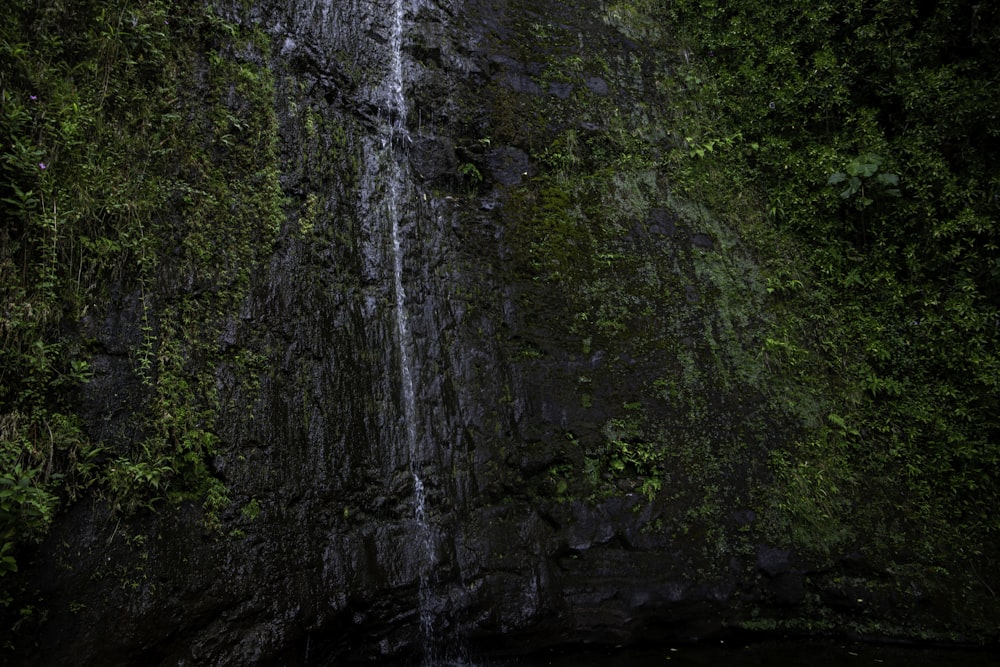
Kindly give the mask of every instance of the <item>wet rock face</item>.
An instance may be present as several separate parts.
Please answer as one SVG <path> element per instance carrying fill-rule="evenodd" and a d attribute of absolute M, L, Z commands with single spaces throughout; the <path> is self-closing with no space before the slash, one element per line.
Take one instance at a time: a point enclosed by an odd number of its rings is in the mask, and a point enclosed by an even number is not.
<path fill-rule="evenodd" d="M 797 608 L 805 600 L 811 568 L 783 547 L 760 541 L 749 490 L 767 455 L 767 440 L 787 426 L 735 370 L 737 350 L 757 344 L 751 315 L 720 313 L 734 268 L 713 273 L 739 246 L 732 231 L 678 209 L 648 168 L 608 170 L 624 158 L 607 147 L 629 128 L 613 127 L 615 108 L 636 108 L 655 98 L 638 46 L 601 19 L 600 4 L 485 0 L 404 3 L 401 40 L 394 40 L 396 6 L 390 0 L 333 2 L 259 2 L 250 15 L 270 35 L 287 221 L 279 242 L 217 344 L 235 359 L 239 350 L 263 359 L 252 379 L 236 363 L 218 366 L 220 451 L 209 465 L 232 491 L 221 529 L 204 531 L 199 507 L 186 504 L 119 520 L 98 503 L 79 503 L 60 520 L 26 576 L 48 611 L 24 644 L 24 664 L 339 664 L 444 653 L 450 648 L 524 651 L 556 643 L 704 637 L 753 610 Z M 116 354 L 135 342 L 127 301 L 101 328 L 108 354 L 83 410 L 97 433 L 113 397 L 134 389 Z M 739 277 L 741 307 L 755 308 L 751 266 Z M 395 42 L 406 110 L 391 104 Z M 416 414 L 405 414 L 401 373 L 409 364 Z M 409 340 L 400 342 L 398 271 Z M 574 169 L 584 173 L 574 191 L 566 183 Z M 398 223 L 398 248 L 391 242 L 391 215 Z"/>
<path fill-rule="evenodd" d="M 501 147 L 490 151 L 488 158 L 488 163 L 491 175 L 497 183 L 508 186 L 521 184 L 529 175 L 529 170 L 533 169 L 528 155 L 520 149 L 512 147 Z"/>
<path fill-rule="evenodd" d="M 422 137 L 414 141 L 409 157 L 412 167 L 420 179 L 428 181 L 444 177 L 452 180 L 457 172 L 458 165 L 453 141 L 443 137 Z"/>

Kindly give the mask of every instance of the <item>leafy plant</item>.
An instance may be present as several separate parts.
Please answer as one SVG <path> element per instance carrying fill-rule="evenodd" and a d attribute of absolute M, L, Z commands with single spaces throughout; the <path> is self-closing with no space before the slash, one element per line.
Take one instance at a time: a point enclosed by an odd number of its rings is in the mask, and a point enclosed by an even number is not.
<path fill-rule="evenodd" d="M 649 501 L 662 489 L 661 473 L 660 469 L 665 460 L 665 453 L 661 444 L 645 440 L 638 424 L 639 416 L 634 414 L 625 418 L 614 418 L 608 421 L 602 430 L 607 439 L 604 458 L 606 468 L 611 480 L 637 478 L 640 491 Z"/>
<path fill-rule="evenodd" d="M 854 199 L 860 208 L 865 208 L 874 203 L 874 197 L 880 194 L 892 197 L 901 197 L 901 191 L 896 187 L 899 183 L 899 176 L 893 173 L 879 172 L 882 162 L 882 158 L 875 154 L 867 154 L 854 159 L 848 163 L 844 172 L 834 172 L 827 181 L 828 185 L 846 184 L 845 189 L 839 193 L 840 198 L 846 200 Z"/>
<path fill-rule="evenodd" d="M 482 175 L 476 165 L 470 162 L 466 162 L 461 164 L 458 169 L 459 174 L 470 182 L 473 188 L 483 181 Z"/>
<path fill-rule="evenodd" d="M 221 358 L 216 343 L 223 318 L 244 295 L 255 260 L 265 252 L 283 217 L 277 169 L 273 83 L 268 72 L 242 61 L 245 54 L 267 48 L 269 41 L 248 23 L 244 27 L 203 5 L 195 10 L 174 0 L 50 2 L 11 0 L 0 25 L 0 133 L 5 145 L 0 160 L 0 503 L 0 576 L 16 567 L 18 545 L 40 538 L 59 509 L 96 484 L 111 506 L 124 511 L 153 508 L 159 499 L 201 501 L 208 524 L 216 523 L 229 498 L 223 484 L 211 474 L 206 462 L 218 444 L 214 429 L 214 370 Z M 134 417 L 141 442 L 91 443 L 77 419 L 80 386 L 90 380 L 90 345 L 80 319 L 109 301 L 110 285 L 138 294 L 143 342 L 132 354 L 133 370 L 148 391 Z M 241 221 L 220 232 L 216 221 L 235 217 Z M 189 286 L 212 283 L 214 289 L 196 296 Z M 200 87 L 201 95 L 180 96 L 180 88 Z"/>

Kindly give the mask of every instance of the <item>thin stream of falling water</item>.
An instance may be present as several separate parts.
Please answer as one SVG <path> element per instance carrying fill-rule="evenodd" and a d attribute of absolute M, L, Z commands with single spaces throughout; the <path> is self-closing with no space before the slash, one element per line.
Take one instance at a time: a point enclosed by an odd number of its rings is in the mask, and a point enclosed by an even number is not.
<path fill-rule="evenodd" d="M 391 222 L 391 232 L 393 251 L 393 264 L 398 353 L 400 361 L 403 412 L 414 493 L 414 515 L 422 537 L 425 562 L 420 571 L 420 621 L 422 637 L 426 645 L 432 644 L 433 624 L 433 612 L 430 606 L 431 596 L 428 576 L 436 560 L 435 550 L 429 527 L 426 521 L 426 495 L 417 460 L 418 452 L 417 412 L 410 344 L 409 318 L 406 306 L 406 295 L 402 278 L 404 253 L 401 245 L 398 209 L 398 200 L 401 194 L 401 175 L 394 175 L 390 188 L 388 211 Z M 398 172 L 398 167 L 392 170 Z"/>
<path fill-rule="evenodd" d="M 389 159 L 388 209 L 393 257 L 393 279 L 398 351 L 400 363 L 401 390 L 410 468 L 414 491 L 414 517 L 421 535 L 424 561 L 419 572 L 419 607 L 421 636 L 425 654 L 429 656 L 433 653 L 433 596 L 430 585 L 429 576 L 436 562 L 436 553 L 429 525 L 426 520 L 426 494 L 419 468 L 419 437 L 417 427 L 418 420 L 409 321 L 403 277 L 404 252 L 401 239 L 399 204 L 405 193 L 405 175 L 399 159 Z M 406 126 L 407 110 L 403 89 L 402 48 L 404 0 L 395 0 L 391 30 L 390 51 L 389 105 L 391 116 L 387 150 L 391 152 L 404 142 L 410 141 Z"/>

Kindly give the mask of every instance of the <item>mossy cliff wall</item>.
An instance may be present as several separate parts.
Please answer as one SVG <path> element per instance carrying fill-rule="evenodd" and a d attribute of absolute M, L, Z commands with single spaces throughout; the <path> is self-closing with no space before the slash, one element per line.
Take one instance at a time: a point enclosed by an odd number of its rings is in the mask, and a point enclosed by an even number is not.
<path fill-rule="evenodd" d="M 4 503 L 17 570 L 5 573 L 7 655 L 19 664 L 327 664 L 470 651 L 525 651 L 561 643 L 705 638 L 732 629 L 971 641 L 996 641 L 996 530 L 969 516 L 951 527 L 981 530 L 956 545 L 934 490 L 910 504 L 926 472 L 903 467 L 849 412 L 866 400 L 838 339 L 851 312 L 807 287 L 809 244 L 767 212 L 766 196 L 739 150 L 749 140 L 726 122 L 710 70 L 663 8 L 634 3 L 483 0 L 413 3 L 313 1 L 220 3 L 192 11 L 167 0 L 151 0 L 111 11 L 18 5 L 18 22 L 63 44 L 4 48 L 4 128 L 27 153 L 4 161 L 4 202 L 14 224 L 4 223 L 4 354 L 19 365 L 4 376 L 3 432 L 12 488 L 34 489 Z M 75 105 L 95 128 L 79 137 L 51 118 Z M 961 507 L 980 507 L 997 493 L 989 473 L 981 481 Z M 31 47 L 85 63 L 38 65 Z M 72 203 L 62 211 L 24 196 L 31 189 Z M 17 310 L 15 303 L 43 304 L 51 314 L 35 320 Z M 407 108 L 393 106 L 391 84 L 399 75 Z M 50 356 L 30 356 L 37 338 Z"/>

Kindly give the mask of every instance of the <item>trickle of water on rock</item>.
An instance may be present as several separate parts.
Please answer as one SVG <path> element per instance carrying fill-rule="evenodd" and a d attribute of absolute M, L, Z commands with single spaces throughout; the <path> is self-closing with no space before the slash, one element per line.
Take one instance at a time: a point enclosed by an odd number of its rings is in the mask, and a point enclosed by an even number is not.
<path fill-rule="evenodd" d="M 386 206 L 391 238 L 393 267 L 393 283 L 396 326 L 396 341 L 400 367 L 402 409 L 406 432 L 406 440 L 413 486 L 414 516 L 421 538 L 424 562 L 420 568 L 418 595 L 421 639 L 423 643 L 423 650 L 428 662 L 433 661 L 434 647 L 434 595 L 431 588 L 430 575 L 436 565 L 437 557 L 431 529 L 426 518 L 426 493 L 418 465 L 419 453 L 419 440 L 412 343 L 403 274 L 405 252 L 402 241 L 400 204 L 406 195 L 406 174 L 403 160 L 391 154 L 404 149 L 411 140 L 406 126 L 407 108 L 404 93 L 402 50 L 404 7 L 403 0 L 394 0 L 391 24 L 389 76 L 383 93 L 389 113 L 389 122 L 383 130 L 383 149 L 389 153 L 387 163 L 387 199 Z"/>

